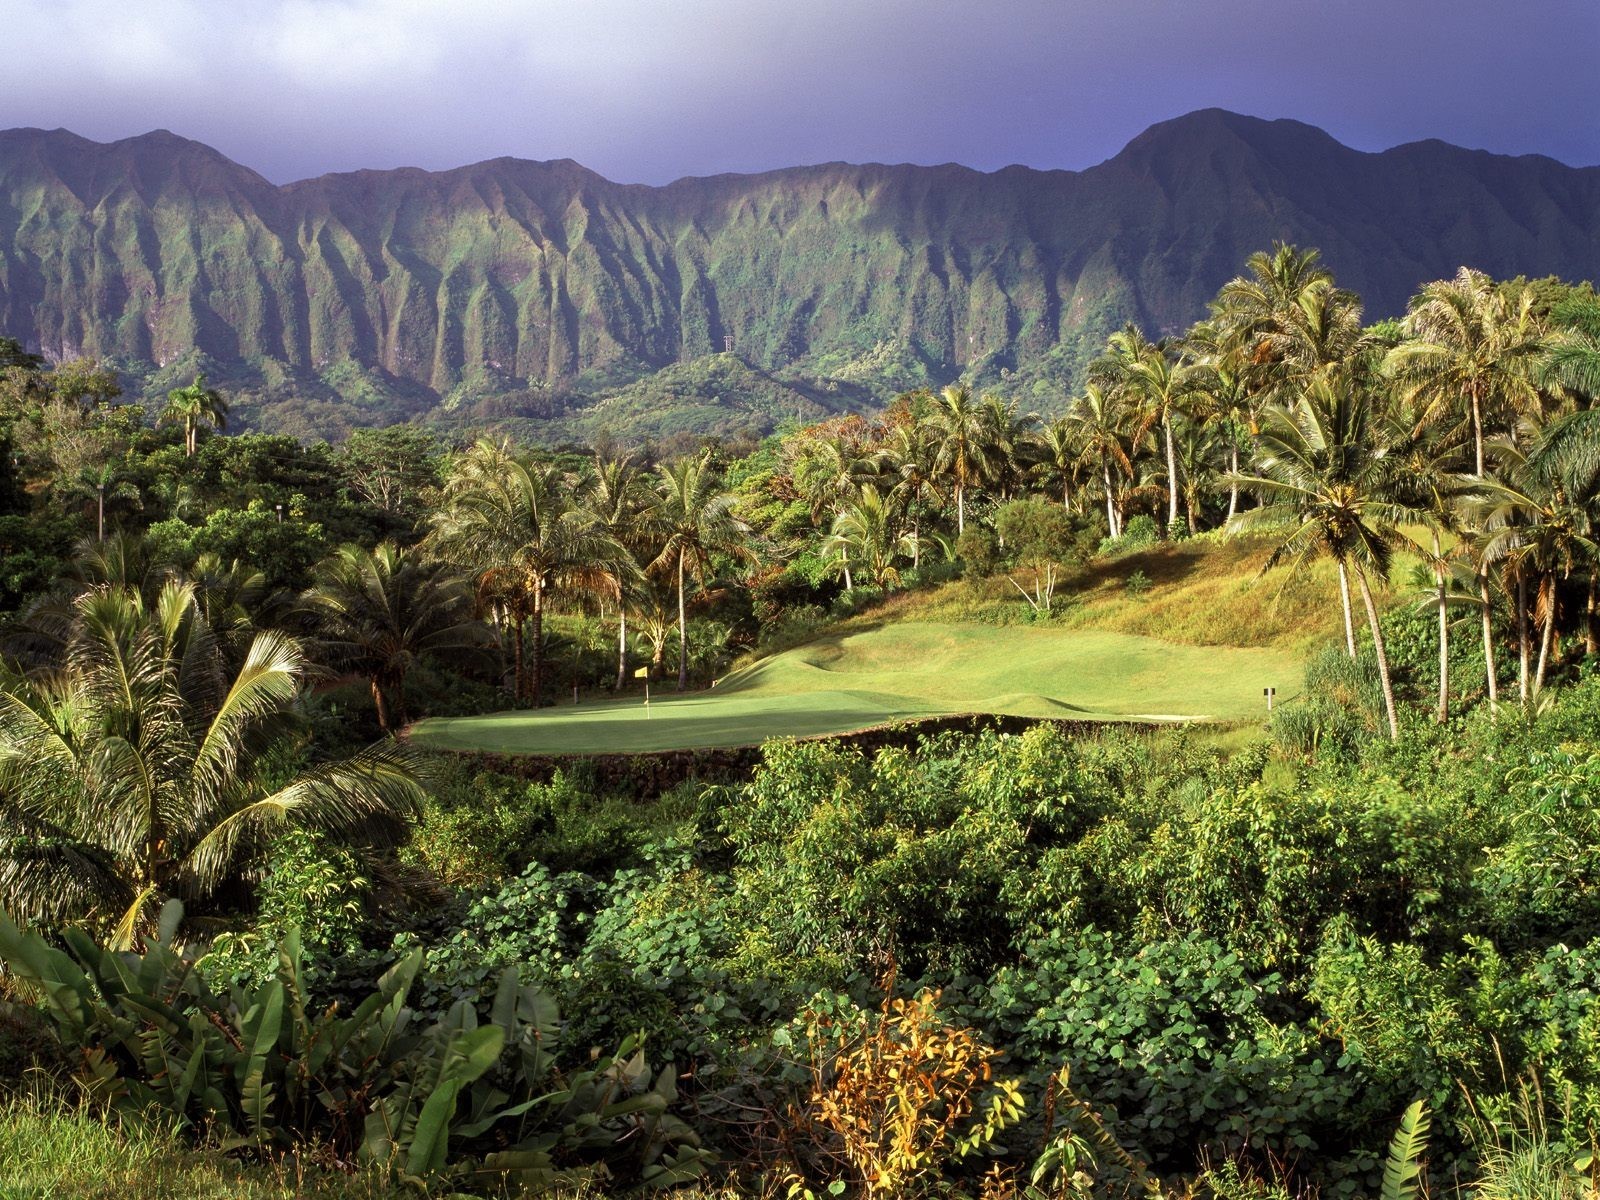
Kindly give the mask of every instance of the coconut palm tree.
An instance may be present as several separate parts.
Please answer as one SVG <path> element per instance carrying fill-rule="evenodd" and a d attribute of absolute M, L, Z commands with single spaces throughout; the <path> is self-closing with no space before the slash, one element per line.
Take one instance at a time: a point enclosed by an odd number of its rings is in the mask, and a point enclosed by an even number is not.
<path fill-rule="evenodd" d="M 971 489 L 982 484 L 989 476 L 995 465 L 995 432 L 991 423 L 991 412 L 964 386 L 946 386 L 935 401 L 927 420 L 935 449 L 935 470 L 951 480 L 957 511 L 957 533 L 964 533 L 966 501 Z"/>
<path fill-rule="evenodd" d="M 627 684 L 627 619 L 630 595 L 643 583 L 643 574 L 636 556 L 648 542 L 651 515 L 650 492 L 643 472 L 630 454 L 597 461 L 594 477 L 587 493 L 586 502 L 599 527 L 622 551 L 613 566 L 619 589 L 618 608 L 618 644 L 616 690 L 620 692 Z"/>
<path fill-rule="evenodd" d="M 884 587 L 899 581 L 895 563 L 899 558 L 912 556 L 916 545 L 912 536 L 898 529 L 893 507 L 875 487 L 867 485 L 841 511 L 823 545 L 824 556 L 828 558 L 837 553 L 836 563 L 847 564 L 864 573 L 873 586 Z"/>
<path fill-rule="evenodd" d="M 1545 333 L 1535 313 L 1533 293 L 1525 287 L 1507 293 L 1482 273 L 1463 267 L 1454 279 L 1427 284 L 1413 301 L 1403 326 L 1409 336 L 1387 354 L 1382 367 L 1398 384 L 1426 422 L 1466 421 L 1474 450 L 1474 475 L 1484 477 L 1486 440 L 1495 430 L 1509 430 L 1518 416 L 1538 411 L 1542 400 L 1533 377 L 1547 349 Z"/>
<path fill-rule="evenodd" d="M 491 635 L 476 617 L 470 588 L 444 564 L 423 562 L 415 552 L 385 541 L 371 550 L 347 544 L 316 567 L 313 584 L 302 599 L 323 660 L 333 668 L 358 675 L 368 682 L 380 728 L 389 733 L 408 723 L 404 680 L 419 658 L 429 654 L 474 657 L 484 649 Z"/>
<path fill-rule="evenodd" d="M 1084 464 L 1074 424 L 1068 416 L 1062 415 L 1044 424 L 1034 442 L 1034 472 L 1042 486 L 1052 490 L 1059 489 L 1062 506 L 1070 511 L 1074 509 L 1073 496 Z"/>
<path fill-rule="evenodd" d="M 514 634 L 516 698 L 538 706 L 542 697 L 544 657 L 544 618 L 552 601 L 563 596 L 619 596 L 616 566 L 623 552 L 581 504 L 581 494 L 571 479 L 553 465 L 539 463 L 514 453 L 509 442 L 482 440 L 452 463 L 430 537 L 439 556 L 474 575 L 480 609 L 503 605 Z M 532 637 L 532 663 L 525 663 L 524 640 Z"/>
<path fill-rule="evenodd" d="M 938 487 L 939 476 L 936 466 L 936 451 L 929 427 L 922 421 L 905 421 L 891 427 L 884 450 L 885 461 L 894 480 L 889 494 L 890 498 L 909 519 L 911 526 L 913 568 L 920 566 L 920 516 L 923 504 L 943 505 L 943 497 Z"/>
<path fill-rule="evenodd" d="M 662 547 L 649 569 L 675 575 L 679 639 L 678 690 L 687 689 L 689 659 L 686 612 L 686 589 L 689 581 L 703 582 L 714 554 L 722 553 L 740 557 L 746 554 L 743 539 L 749 535 L 749 527 L 731 512 L 735 497 L 721 490 L 709 451 L 696 458 L 686 458 L 659 468 L 652 518 Z"/>
<path fill-rule="evenodd" d="M 1116 391 L 1090 381 L 1082 394 L 1071 403 L 1066 417 L 1083 461 L 1092 463 L 1099 468 L 1104 491 L 1109 535 L 1116 538 L 1122 533 L 1123 513 L 1118 500 L 1120 492 L 1113 477 L 1132 479 L 1136 476 L 1131 452 L 1143 441 L 1147 428 Z"/>
<path fill-rule="evenodd" d="M 1107 354 L 1091 368 L 1091 374 L 1116 391 L 1143 414 L 1143 421 L 1148 427 L 1161 427 L 1165 453 L 1168 510 L 1167 527 L 1169 531 L 1177 527 L 1179 497 L 1181 485 L 1173 434 L 1173 417 L 1185 400 L 1197 390 L 1198 380 L 1191 370 L 1174 359 L 1164 344 L 1150 342 L 1137 327 L 1130 324 L 1110 337 Z"/>
<path fill-rule="evenodd" d="M 1524 703 L 1536 699 L 1543 686 L 1559 613 L 1561 583 L 1581 568 L 1592 571 L 1600 550 L 1595 541 L 1591 505 L 1568 491 L 1569 478 L 1548 469 L 1555 460 L 1526 458 L 1513 448 L 1502 447 L 1503 477 L 1482 480 L 1467 507 L 1478 530 L 1477 551 L 1483 564 L 1501 564 L 1514 600 L 1519 646 L 1519 693 Z M 1532 623 L 1540 628 L 1537 666 L 1532 666 Z"/>
<path fill-rule="evenodd" d="M 813 524 L 820 524 L 825 516 L 836 517 L 861 485 L 879 478 L 884 467 L 883 456 L 865 448 L 865 424 L 857 416 L 827 423 L 812 435 L 796 439 L 792 444 L 790 472 L 797 490 L 809 502 Z M 849 570 L 845 568 L 846 588 L 850 586 Z"/>
<path fill-rule="evenodd" d="M 229 407 L 221 393 L 205 386 L 204 375 L 197 375 L 191 385 L 169 391 L 162 420 L 182 424 L 184 428 L 186 455 L 192 457 L 196 451 L 198 430 L 203 427 L 219 431 L 225 429 Z"/>
<path fill-rule="evenodd" d="M 982 423 L 987 428 L 990 459 L 992 464 L 990 472 L 991 483 L 998 490 L 1002 500 L 1009 500 L 1020 485 L 1036 448 L 1032 434 L 1039 421 L 1037 413 L 1023 411 L 1016 400 L 1007 401 L 993 394 L 985 394 L 980 402 L 983 412 Z"/>
<path fill-rule="evenodd" d="M 390 742 L 281 782 L 272 755 L 288 728 L 307 668 L 299 643 L 281 632 L 257 633 L 238 671 L 230 671 L 200 613 L 192 585 L 169 581 L 149 603 L 135 590 L 100 586 L 76 599 L 76 629 L 63 659 L 46 670 L 24 672 L 10 665 L 0 693 L 0 825 L 15 835 L 0 842 L 0 904 L 24 919 L 49 925 L 78 920 L 107 932 L 116 947 L 134 944 L 167 898 L 203 899 L 249 866 L 278 831 L 294 825 L 367 840 L 398 838 L 423 796 L 406 747 Z"/>
<path fill-rule="evenodd" d="M 1439 688 L 1435 719 L 1441 723 L 1449 718 L 1449 608 L 1452 598 L 1450 584 L 1459 555 L 1459 536 L 1465 532 L 1461 519 L 1461 503 L 1470 493 L 1470 482 L 1463 479 L 1466 443 L 1460 432 L 1451 433 L 1417 422 L 1412 410 L 1401 402 L 1387 420 L 1389 453 L 1395 464 L 1393 479 L 1396 492 L 1415 514 L 1426 532 L 1426 540 L 1408 532 L 1403 535 L 1412 542 L 1432 576 L 1438 634 Z M 1491 704 L 1495 698 L 1492 622 L 1485 624 L 1485 649 Z M 1486 584 L 1482 603 L 1487 604 Z"/>
<path fill-rule="evenodd" d="M 1295 570 L 1321 554 L 1333 559 L 1338 569 L 1348 641 L 1353 655 L 1348 576 L 1354 573 L 1366 610 L 1383 688 L 1390 737 L 1398 738 L 1398 724 L 1385 644 L 1368 576 L 1387 577 L 1399 521 L 1409 513 L 1393 499 L 1392 466 L 1379 439 L 1370 396 L 1349 371 L 1327 370 L 1317 372 L 1301 390 L 1293 408 L 1269 410 L 1259 441 L 1254 474 L 1239 480 L 1260 498 L 1262 507 L 1237 514 L 1229 528 L 1235 532 L 1263 529 L 1275 530 L 1279 540 L 1262 570 L 1289 563 Z"/>

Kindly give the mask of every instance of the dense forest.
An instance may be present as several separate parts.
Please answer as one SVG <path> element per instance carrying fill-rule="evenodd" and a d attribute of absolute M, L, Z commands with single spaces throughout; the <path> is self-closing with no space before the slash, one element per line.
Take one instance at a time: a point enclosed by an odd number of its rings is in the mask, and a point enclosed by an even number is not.
<path fill-rule="evenodd" d="M 317 1194 L 680 1186 L 776 1195 L 1177 1196 L 1591 1196 L 1600 1116 L 1599 714 L 1600 304 L 1591 286 L 1460 273 L 1422 287 L 1401 319 L 1372 323 L 1312 252 L 1281 244 L 1252 258 L 1181 337 L 1113 332 L 1077 393 L 1040 415 L 1002 392 L 912 390 L 881 411 L 786 425 L 768 438 L 629 441 L 626 428 L 559 451 L 492 437 L 447 444 L 413 425 L 357 431 L 337 445 L 228 431 L 230 398 L 198 376 L 149 413 L 101 362 L 47 363 L 0 341 L 0 651 L 0 1083 L 11 1095 L 0 1150 L 21 1155 L 25 1130 L 112 1128 L 131 1155 L 152 1126 Z M 618 782 L 578 759 L 549 770 L 424 751 L 406 736 L 416 717 L 547 706 L 564 697 L 707 686 L 734 661 L 804 642 L 840 619 L 937 592 L 983 619 L 1059 622 L 1089 564 L 1186 546 L 1259 548 L 1263 588 L 1322 571 L 1331 641 L 1311 652 L 1303 693 L 1260 729 L 976 729 L 860 746 L 847 739 L 769 742 L 752 774 L 696 775 L 666 788 Z"/>

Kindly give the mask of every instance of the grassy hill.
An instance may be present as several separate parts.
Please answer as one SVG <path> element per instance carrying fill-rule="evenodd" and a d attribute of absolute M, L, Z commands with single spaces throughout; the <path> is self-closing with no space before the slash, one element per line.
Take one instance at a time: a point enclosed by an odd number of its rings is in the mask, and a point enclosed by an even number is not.
<path fill-rule="evenodd" d="M 681 696 L 659 688 L 647 713 L 640 698 L 418 723 L 412 735 L 421 744 L 444 749 L 547 754 L 586 754 L 754 744 L 774 736 L 815 736 L 924 717 L 969 713 L 1091 720 L 1198 721 L 1229 724 L 1263 715 L 1262 687 L 1274 686 L 1281 701 L 1298 693 L 1306 650 L 1340 632 L 1332 568 L 1319 567 L 1298 578 L 1259 574 L 1268 550 L 1259 543 L 1202 538 L 1098 562 L 1067 581 L 1057 619 L 1037 624 L 1004 578 L 897 596 L 865 616 L 846 621 L 804 645 L 739 665 L 712 690 Z M 1148 591 L 1130 592 L 1126 581 L 1137 573 L 1151 582 Z"/>

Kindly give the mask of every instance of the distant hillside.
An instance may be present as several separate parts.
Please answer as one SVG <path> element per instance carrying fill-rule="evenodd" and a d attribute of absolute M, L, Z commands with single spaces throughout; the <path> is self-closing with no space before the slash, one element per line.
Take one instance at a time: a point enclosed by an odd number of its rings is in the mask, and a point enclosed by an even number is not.
<path fill-rule="evenodd" d="M 1002 385 L 1042 407 L 1055 403 L 1111 329 L 1130 318 L 1169 331 L 1188 324 L 1249 253 L 1280 237 L 1319 247 L 1344 283 L 1363 293 L 1371 316 L 1398 314 L 1417 284 L 1469 264 L 1499 275 L 1600 275 L 1600 172 L 1536 157 L 1507 158 L 1426 141 L 1371 155 L 1351 150 L 1311 126 L 1207 110 L 1150 128 L 1110 161 L 1081 172 L 832 164 L 650 187 L 614 184 L 573 163 L 500 159 L 444 172 L 362 170 L 278 187 L 205 146 L 162 132 L 102 145 L 61 130 L 0 132 L 0 330 L 53 357 L 105 356 L 154 393 L 200 369 L 245 397 L 240 414 L 254 424 L 309 435 L 416 417 L 457 423 L 474 414 L 557 436 L 612 427 L 617 436 L 768 425 L 791 412 L 856 408 L 908 387 L 965 379 Z"/>

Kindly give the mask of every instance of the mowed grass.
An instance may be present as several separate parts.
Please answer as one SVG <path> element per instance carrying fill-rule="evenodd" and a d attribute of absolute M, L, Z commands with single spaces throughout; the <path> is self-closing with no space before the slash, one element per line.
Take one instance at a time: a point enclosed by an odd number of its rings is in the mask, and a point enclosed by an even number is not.
<path fill-rule="evenodd" d="M 1263 687 L 1275 687 L 1279 703 L 1298 694 L 1306 653 L 1342 631 L 1334 567 L 1321 561 L 1297 575 L 1285 570 L 1262 573 L 1271 546 L 1263 541 L 1210 535 L 1095 562 L 1063 579 L 1053 621 L 1031 623 L 1027 606 L 1004 576 L 893 596 L 868 614 L 846 621 L 809 643 L 739 667 L 711 690 L 678 697 L 668 685 L 656 687 L 647 716 L 642 697 L 417 723 L 411 734 L 422 745 L 451 750 L 552 755 L 584 755 L 752 745 L 776 736 L 821 736 L 939 715 L 982 713 L 1062 719 L 1236 722 L 1264 717 Z M 1400 554 L 1393 575 L 1403 579 L 1415 558 Z M 1149 583 L 1144 591 L 1130 591 L 1128 580 L 1137 574 Z M 1388 590 L 1379 603 L 1398 603 L 1401 594 Z"/>
<path fill-rule="evenodd" d="M 1262 687 L 1272 685 L 1284 699 L 1298 690 L 1302 673 L 1297 655 L 1277 648 L 1192 647 L 1114 631 L 1038 626 L 998 626 L 920 621 L 856 621 L 803 646 L 736 670 L 712 689 L 683 696 L 655 690 L 648 713 L 641 698 L 417 723 L 411 735 L 418 744 L 441 749 L 557 755 L 582 755 L 752 745 L 774 737 L 834 734 L 914 718 L 971 713 L 1093 720 L 1239 720 L 1263 713 Z"/>

